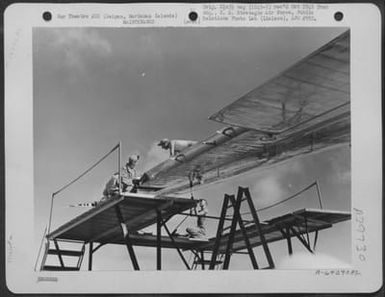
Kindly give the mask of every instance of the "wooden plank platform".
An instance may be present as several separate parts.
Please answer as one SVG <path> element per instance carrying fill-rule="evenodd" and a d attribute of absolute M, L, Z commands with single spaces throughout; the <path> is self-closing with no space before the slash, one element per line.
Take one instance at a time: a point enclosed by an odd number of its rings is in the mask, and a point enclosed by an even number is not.
<path fill-rule="evenodd" d="M 262 230 L 268 243 L 285 239 L 279 228 L 289 227 L 293 226 L 297 228 L 300 235 L 306 233 L 306 223 L 308 233 L 332 227 L 333 224 L 344 221 L 349 220 L 351 216 L 349 212 L 335 211 L 331 210 L 309 209 L 303 209 L 283 215 L 261 223 Z M 198 241 L 192 240 L 186 237 L 178 236 L 173 237 L 175 246 L 169 236 L 161 236 L 161 248 L 173 248 L 177 247 L 184 250 L 191 250 L 191 249 L 207 251 L 211 251 L 215 242 L 215 238 L 210 238 L 208 242 L 204 241 Z M 157 247 L 157 238 L 155 234 L 144 234 L 132 233 L 129 238 L 134 246 Z M 262 244 L 260 240 L 259 235 L 254 225 L 251 225 L 246 228 L 252 246 L 256 247 Z M 246 246 L 243 239 L 241 231 L 237 230 L 235 236 L 232 252 L 240 251 L 246 249 Z M 228 239 L 228 234 L 225 234 L 220 243 L 219 253 L 224 253 Z M 119 236 L 110 240 L 110 243 L 119 244 L 124 244 L 123 238 Z M 290 233 L 291 237 L 295 237 L 294 233 Z"/>
<path fill-rule="evenodd" d="M 87 242 L 91 241 L 108 244 L 125 244 L 117 218 L 114 211 L 114 206 L 118 205 L 129 228 L 131 244 L 135 246 L 157 247 L 157 236 L 153 234 L 141 234 L 135 231 L 156 223 L 156 208 L 162 208 L 162 216 L 168 217 L 186 210 L 195 206 L 196 201 L 184 198 L 166 197 L 160 199 L 150 198 L 144 198 L 137 194 L 133 194 L 128 197 L 122 197 L 111 200 L 92 209 L 60 227 L 47 236 L 51 239 L 79 240 Z M 336 223 L 351 219 L 350 212 L 315 209 L 301 209 L 260 223 L 266 239 L 268 243 L 286 239 L 280 229 L 287 227 L 295 227 L 299 234 L 309 233 L 332 227 Z M 172 241 L 169 236 L 161 236 L 161 248 L 177 248 L 185 250 L 192 250 L 211 251 L 216 238 L 211 238 L 207 241 L 197 241 L 181 236 L 174 236 Z M 245 228 L 253 248 L 261 245 L 259 234 L 254 225 L 250 225 Z M 240 229 L 235 234 L 232 252 L 236 252 L 247 249 Z M 224 254 L 229 236 L 228 232 L 221 238 L 219 252 Z M 290 232 L 291 238 L 296 236 Z"/>
<path fill-rule="evenodd" d="M 265 221 L 261 223 L 262 231 L 264 233 L 266 241 L 269 243 L 285 239 L 284 235 L 282 234 L 281 229 L 287 227 L 295 227 L 298 233 L 301 234 L 309 233 L 332 227 L 333 224 L 344 221 L 350 220 L 351 216 L 350 212 L 315 209 L 302 209 Z M 256 247 L 262 245 L 257 229 L 254 224 L 245 228 L 250 240 L 251 247 Z M 234 252 L 246 249 L 246 247 L 241 230 L 237 230 L 235 234 L 232 252 Z M 226 233 L 221 239 L 219 249 L 219 253 L 225 253 L 227 243 L 230 234 Z M 199 249 L 210 251 L 214 247 L 215 238 L 210 238 L 209 243 L 204 243 L 199 246 Z M 295 237 L 292 231 L 290 231 L 290 236 Z"/>
<path fill-rule="evenodd" d="M 115 243 L 123 238 L 120 224 L 116 214 L 115 206 L 119 207 L 129 232 L 134 232 L 151 225 L 157 223 L 157 209 L 161 212 L 163 220 L 196 206 L 197 201 L 189 199 L 168 196 L 157 198 L 151 195 L 147 195 L 130 193 L 126 195 L 113 198 L 100 204 L 63 225 L 46 236 L 49 239 L 73 240 L 86 242 Z"/>
<path fill-rule="evenodd" d="M 183 236 L 173 236 L 175 246 L 169 236 L 161 236 L 161 248 L 177 248 L 185 250 L 198 249 L 199 251 L 201 244 L 207 244 L 208 240 L 204 241 L 198 240 L 192 240 L 187 237 Z M 145 234 L 131 233 L 129 236 L 131 242 L 133 246 L 156 247 L 157 245 L 157 236 L 154 234 Z M 124 244 L 124 240 L 120 237 L 114 238 L 114 244 Z"/>

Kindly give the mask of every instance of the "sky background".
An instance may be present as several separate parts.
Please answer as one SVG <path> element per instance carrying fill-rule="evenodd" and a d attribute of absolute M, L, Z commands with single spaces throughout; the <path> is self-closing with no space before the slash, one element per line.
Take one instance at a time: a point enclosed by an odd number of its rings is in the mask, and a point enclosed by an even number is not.
<path fill-rule="evenodd" d="M 39 243 L 48 220 L 51 194 L 79 175 L 121 140 L 123 148 L 122 154 L 124 159 L 131 153 L 138 153 L 142 156 L 137 168 L 139 174 L 167 158 L 168 154 L 155 145 L 161 138 L 199 140 L 224 126 L 206 119 L 212 114 L 282 71 L 343 32 L 342 28 L 157 28 L 35 28 L 33 34 L 34 123 L 35 245 Z M 219 215 L 224 193 L 235 194 L 238 186 L 249 187 L 257 209 L 284 199 L 317 180 L 320 185 L 325 209 L 350 211 L 350 148 L 344 147 L 293 160 L 272 168 L 255 171 L 214 186 L 206 185 L 194 194 L 198 198 L 207 198 L 211 215 Z M 286 242 L 270 244 L 273 257 L 280 268 L 294 267 L 303 268 L 316 265 L 339 266 L 350 262 L 350 222 L 344 222 L 320 233 L 316 257 L 310 257 L 295 239 L 294 249 L 298 258 L 288 259 Z M 88 209 L 67 207 L 73 203 L 100 200 L 104 185 L 117 168 L 117 155 L 113 154 L 84 178 L 58 195 L 55 201 L 53 217 L 53 229 Z M 94 256 L 94 270 L 121 270 L 132 269 L 125 246 L 110 246 L 102 247 Z M 319 207 L 314 188 L 299 197 L 260 214 L 261 219 L 267 219 L 299 209 Z M 155 270 L 155 249 L 136 247 L 139 264 L 143 270 Z M 164 250 L 163 269 L 185 269 L 175 250 Z M 230 269 L 251 269 L 248 256 L 233 256 Z M 215 235 L 217 222 L 209 221 L 208 228 L 210 237 Z M 178 232 L 183 233 L 186 227 L 195 224 L 195 219 L 188 219 Z M 176 216 L 169 224 L 171 230 L 184 217 Z M 254 249 L 260 257 L 263 265 L 264 258 L 259 249 Z"/>

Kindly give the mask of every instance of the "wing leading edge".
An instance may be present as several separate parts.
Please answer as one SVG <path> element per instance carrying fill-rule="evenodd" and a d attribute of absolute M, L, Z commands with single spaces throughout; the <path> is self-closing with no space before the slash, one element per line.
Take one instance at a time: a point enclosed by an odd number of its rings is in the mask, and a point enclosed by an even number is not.
<path fill-rule="evenodd" d="M 258 87 L 210 117 L 210 119 L 231 125 L 183 151 L 178 155 L 163 162 L 146 173 L 149 179 L 143 186 L 164 188 L 158 192 L 164 194 L 180 192 L 189 188 L 190 184 L 188 176 L 192 172 L 198 172 L 202 175 L 205 185 L 255 169 L 273 165 L 286 160 L 327 149 L 350 142 L 350 78 L 349 31 L 347 31 L 268 82 Z"/>

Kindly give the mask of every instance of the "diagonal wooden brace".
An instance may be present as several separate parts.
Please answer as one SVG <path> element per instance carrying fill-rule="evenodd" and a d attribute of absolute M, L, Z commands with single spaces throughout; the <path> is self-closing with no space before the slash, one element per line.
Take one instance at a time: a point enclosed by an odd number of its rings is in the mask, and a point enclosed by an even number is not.
<path fill-rule="evenodd" d="M 115 208 L 116 214 L 121 227 L 127 249 L 133 265 L 134 270 L 140 270 L 136 256 L 132 245 L 129 238 L 129 234 L 120 209 L 118 205 L 116 205 Z"/>

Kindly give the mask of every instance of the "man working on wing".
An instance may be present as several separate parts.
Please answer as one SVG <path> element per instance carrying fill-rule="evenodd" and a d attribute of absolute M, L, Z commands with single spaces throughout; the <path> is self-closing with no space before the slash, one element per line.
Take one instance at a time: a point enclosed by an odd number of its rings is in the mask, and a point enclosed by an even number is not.
<path fill-rule="evenodd" d="M 122 167 L 121 172 L 121 189 L 122 193 L 127 192 L 136 192 L 135 186 L 138 180 L 136 171 L 135 167 L 139 159 L 139 155 L 131 155 L 128 160 L 125 166 Z M 115 196 L 119 195 L 119 173 L 115 173 L 107 183 L 103 192 L 103 197 L 101 201 L 104 201 Z"/>
<path fill-rule="evenodd" d="M 180 152 L 191 146 L 192 146 L 197 143 L 197 141 L 185 140 L 176 140 L 162 139 L 158 144 L 162 149 L 169 150 L 170 156 L 171 157 L 178 155 Z"/>
<path fill-rule="evenodd" d="M 200 199 L 196 208 L 197 220 L 197 226 L 195 227 L 190 227 L 186 229 L 186 231 L 191 239 L 206 239 L 206 227 L 205 223 L 206 221 L 206 217 L 208 213 L 207 202 L 205 199 Z"/>

